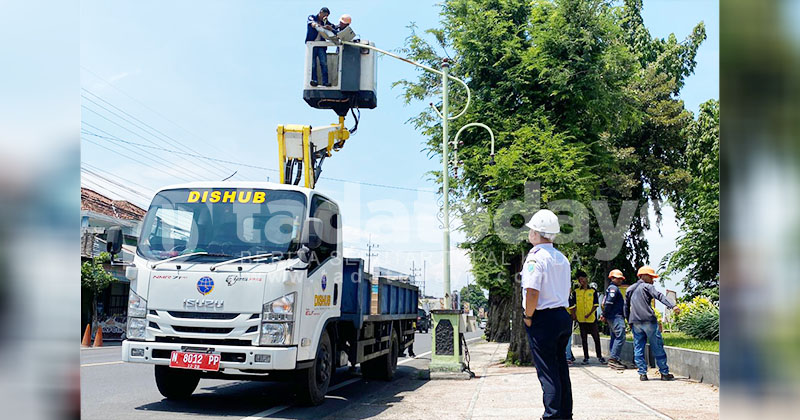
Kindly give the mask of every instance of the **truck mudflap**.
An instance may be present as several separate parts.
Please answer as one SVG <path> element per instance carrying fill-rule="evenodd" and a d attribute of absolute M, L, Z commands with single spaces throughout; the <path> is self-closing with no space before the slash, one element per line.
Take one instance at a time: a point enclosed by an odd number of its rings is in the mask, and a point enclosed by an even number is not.
<path fill-rule="evenodd" d="M 127 362 L 160 365 L 169 365 L 172 351 L 209 352 L 221 355 L 220 370 L 228 369 L 253 370 L 292 370 L 296 369 L 297 347 L 268 347 L 212 345 L 152 342 L 144 341 L 135 341 L 125 340 L 122 344 L 122 361 Z"/>

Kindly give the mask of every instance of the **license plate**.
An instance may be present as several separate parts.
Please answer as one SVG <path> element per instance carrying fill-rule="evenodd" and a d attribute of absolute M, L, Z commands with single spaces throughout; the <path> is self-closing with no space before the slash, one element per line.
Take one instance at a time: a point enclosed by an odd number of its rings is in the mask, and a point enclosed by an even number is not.
<path fill-rule="evenodd" d="M 220 355 L 218 354 L 204 353 L 196 353 L 176 351 L 171 351 L 170 367 L 199 370 L 219 371 Z"/>

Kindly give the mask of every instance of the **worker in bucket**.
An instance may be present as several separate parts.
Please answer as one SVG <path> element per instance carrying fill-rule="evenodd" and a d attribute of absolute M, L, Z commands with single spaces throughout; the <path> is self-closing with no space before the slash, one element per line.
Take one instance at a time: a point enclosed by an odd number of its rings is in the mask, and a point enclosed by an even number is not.
<path fill-rule="evenodd" d="M 345 29 L 351 24 L 352 20 L 351 16 L 347 14 L 343 14 L 339 19 L 338 23 L 333 29 L 334 33 L 337 33 Z"/>
<path fill-rule="evenodd" d="M 527 224 L 530 229 L 528 238 L 533 247 L 526 258 L 521 274 L 522 299 L 524 314 L 523 320 L 537 373 L 543 391 L 544 419 L 572 419 L 573 400 L 568 366 L 565 351 L 571 332 L 572 321 L 568 310 L 571 285 L 571 270 L 569 260 L 553 246 L 553 240 L 560 231 L 558 217 L 551 210 L 539 210 Z"/>
<path fill-rule="evenodd" d="M 320 34 L 320 30 L 325 29 L 331 31 L 335 30 L 328 20 L 331 11 L 326 7 L 322 7 L 318 14 L 314 15 L 309 15 L 307 21 L 307 32 L 305 42 L 324 40 Z M 327 62 L 326 47 L 320 46 L 318 47 L 313 47 L 312 54 L 311 79 L 310 82 L 311 86 L 318 86 L 317 65 L 318 60 L 321 71 L 323 86 L 329 87 Z"/>

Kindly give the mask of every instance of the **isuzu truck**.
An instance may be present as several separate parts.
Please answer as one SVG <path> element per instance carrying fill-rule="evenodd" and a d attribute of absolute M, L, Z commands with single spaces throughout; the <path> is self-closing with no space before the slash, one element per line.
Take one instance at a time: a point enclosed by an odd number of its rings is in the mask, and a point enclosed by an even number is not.
<path fill-rule="evenodd" d="M 342 257 L 342 219 L 337 203 L 313 189 L 265 182 L 202 182 L 167 187 L 157 192 L 147 212 L 133 260 L 127 263 L 126 276 L 131 280 L 126 337 L 122 346 L 122 361 L 154 365 L 155 381 L 160 393 L 170 399 L 188 398 L 203 378 L 246 380 L 288 381 L 296 386 L 299 400 L 313 406 L 323 401 L 336 367 L 359 365 L 364 377 L 390 380 L 395 372 L 398 356 L 413 342 L 419 290 L 411 284 L 371 276 L 363 271 L 363 260 Z M 106 240 L 112 254 L 120 252 L 122 237 L 118 230 L 109 229 Z"/>

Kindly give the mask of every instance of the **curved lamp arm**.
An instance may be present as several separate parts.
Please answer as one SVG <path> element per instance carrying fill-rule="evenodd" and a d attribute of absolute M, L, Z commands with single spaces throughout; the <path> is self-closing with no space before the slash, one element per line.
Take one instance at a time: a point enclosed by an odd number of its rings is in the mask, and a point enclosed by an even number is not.
<path fill-rule="evenodd" d="M 461 133 L 466 129 L 472 127 L 481 127 L 485 129 L 489 132 L 491 139 L 490 165 L 494 165 L 494 136 L 493 132 L 489 127 L 484 124 L 480 123 L 468 123 L 460 128 L 453 140 L 454 144 L 454 155 L 456 164 L 456 168 L 458 164 L 457 152 L 458 148 L 458 138 Z"/>
<path fill-rule="evenodd" d="M 361 44 L 348 41 L 341 41 L 342 44 L 350 45 L 356 47 L 370 49 L 383 54 L 400 60 L 440 75 L 443 75 L 443 72 L 400 56 L 367 44 Z M 469 88 L 465 82 L 458 78 L 452 76 L 448 74 L 448 78 L 456 81 L 463 85 L 467 93 L 467 98 L 465 106 L 457 115 L 448 118 L 449 120 L 453 120 L 463 115 L 469 107 L 471 99 L 471 93 Z M 439 110 L 434 107 L 434 110 L 442 119 L 443 117 Z"/>

